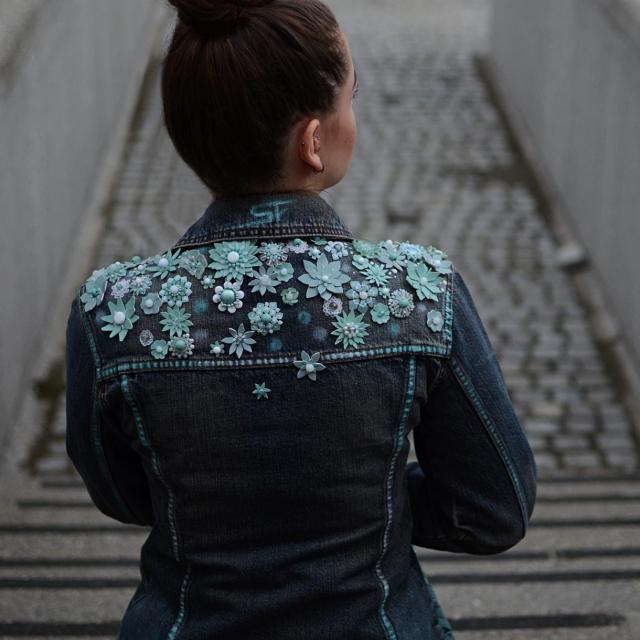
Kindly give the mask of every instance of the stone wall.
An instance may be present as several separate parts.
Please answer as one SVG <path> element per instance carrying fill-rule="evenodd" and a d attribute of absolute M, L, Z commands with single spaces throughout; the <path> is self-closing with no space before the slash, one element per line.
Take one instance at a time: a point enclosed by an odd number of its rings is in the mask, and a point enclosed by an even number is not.
<path fill-rule="evenodd" d="M 574 235 L 581 243 L 602 284 L 607 306 L 611 309 L 637 364 L 640 352 L 640 188 L 640 0 L 494 0 L 492 32 L 492 66 L 502 96 L 517 119 L 532 151 L 567 215 Z"/>
<path fill-rule="evenodd" d="M 65 276 L 74 257 L 91 249 L 78 244 L 89 221 L 98 183 L 105 178 L 105 162 L 130 105 L 135 104 L 135 97 L 147 62 L 160 3 L 156 0 L 0 0 L 0 213 L 3 227 L 0 236 L 0 271 L 2 279 L 2 303 L 0 307 L 0 349 L 3 367 L 0 383 L 0 443 L 17 415 L 25 387 L 32 384 L 33 366 L 51 338 L 50 327 L 56 313 L 60 316 L 61 298 L 66 298 Z"/>

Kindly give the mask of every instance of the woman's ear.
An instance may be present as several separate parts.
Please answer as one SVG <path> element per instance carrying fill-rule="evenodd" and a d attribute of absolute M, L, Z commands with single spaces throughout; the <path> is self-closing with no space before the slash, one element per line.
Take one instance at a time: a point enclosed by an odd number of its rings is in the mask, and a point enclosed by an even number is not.
<path fill-rule="evenodd" d="M 300 134 L 298 146 L 298 154 L 301 161 L 307 164 L 315 171 L 320 172 L 324 165 L 319 153 L 320 149 L 320 121 L 317 119 L 312 119 L 304 128 Z"/>

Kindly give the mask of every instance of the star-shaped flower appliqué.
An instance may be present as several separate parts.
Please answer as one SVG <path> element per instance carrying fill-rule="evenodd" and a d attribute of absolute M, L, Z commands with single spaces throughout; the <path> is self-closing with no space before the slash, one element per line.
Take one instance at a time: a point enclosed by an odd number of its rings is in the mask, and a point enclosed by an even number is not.
<path fill-rule="evenodd" d="M 353 310 L 348 313 L 344 313 L 334 321 L 331 322 L 335 328 L 330 334 L 338 336 L 334 344 L 342 344 L 345 349 L 351 346 L 355 347 L 364 342 L 364 338 L 368 333 L 367 329 L 370 325 L 362 321 L 364 314 L 357 315 Z"/>
<path fill-rule="evenodd" d="M 179 337 L 189 332 L 189 327 L 193 326 L 193 322 L 189 318 L 192 316 L 182 308 L 172 308 L 161 313 L 163 320 L 160 321 L 164 331 L 169 331 L 170 337 Z"/>
<path fill-rule="evenodd" d="M 326 368 L 326 366 L 319 362 L 320 356 L 320 352 L 315 352 L 312 356 L 304 350 L 301 353 L 301 359 L 292 361 L 297 368 L 298 366 L 297 378 L 301 378 L 307 376 L 310 380 L 315 381 L 316 379 L 316 373 Z"/>
<path fill-rule="evenodd" d="M 272 390 L 266 387 L 266 382 L 264 382 L 259 384 L 254 382 L 254 390 L 251 392 L 256 395 L 258 399 L 268 399 L 268 393 Z"/>
<path fill-rule="evenodd" d="M 209 254 L 213 261 L 207 266 L 215 271 L 215 278 L 222 277 L 228 279 L 235 279 L 242 283 L 244 276 L 252 274 L 254 268 L 260 266 L 260 261 L 257 255 L 258 247 L 254 241 L 246 240 L 248 241 L 224 241 L 216 243 L 213 248 L 209 250 Z"/>
<path fill-rule="evenodd" d="M 108 301 L 110 313 L 102 317 L 106 324 L 100 328 L 104 331 L 110 331 L 109 339 L 118 336 L 120 342 L 122 342 L 133 325 L 140 318 L 135 312 L 135 297 L 131 296 L 125 305 L 121 299 L 118 299 L 116 303 Z"/>
<path fill-rule="evenodd" d="M 81 296 L 80 299 L 84 306 L 84 311 L 90 311 L 102 303 L 107 285 L 107 280 L 104 274 L 100 274 L 89 278 L 86 282 L 84 288 L 84 292 Z"/>
<path fill-rule="evenodd" d="M 342 284 L 349 281 L 350 277 L 345 273 L 341 272 L 341 261 L 339 260 L 329 262 L 325 254 L 321 254 L 315 263 L 308 260 L 302 260 L 307 273 L 298 277 L 298 280 L 308 285 L 306 297 L 311 298 L 319 295 L 325 300 L 331 297 L 331 293 L 342 293 L 343 289 Z"/>
<path fill-rule="evenodd" d="M 235 353 L 238 358 L 241 357 L 243 350 L 249 352 L 253 351 L 251 345 L 256 343 L 256 340 L 250 337 L 254 334 L 254 330 L 245 330 L 243 323 L 241 323 L 237 330 L 233 328 L 228 329 L 231 335 L 222 339 L 222 342 L 230 344 L 229 355 L 233 355 Z"/>
<path fill-rule="evenodd" d="M 149 268 L 149 272 L 161 279 L 163 279 L 167 277 L 169 273 L 174 272 L 178 266 L 178 259 L 181 253 L 181 249 L 179 247 L 174 254 L 170 250 L 164 254 L 156 256 L 153 263 Z"/>
<path fill-rule="evenodd" d="M 430 268 L 422 262 L 418 263 L 410 262 L 407 267 L 407 281 L 416 291 L 417 296 L 420 300 L 425 299 L 436 301 L 438 300 L 438 293 L 441 291 L 442 279 L 438 273 Z"/>
<path fill-rule="evenodd" d="M 253 271 L 253 274 L 257 276 L 248 283 L 252 286 L 251 293 L 259 291 L 261 295 L 265 295 L 266 292 L 276 293 L 276 287 L 282 283 L 275 277 L 275 270 L 272 266 L 267 269 L 261 265 L 257 271 Z"/>

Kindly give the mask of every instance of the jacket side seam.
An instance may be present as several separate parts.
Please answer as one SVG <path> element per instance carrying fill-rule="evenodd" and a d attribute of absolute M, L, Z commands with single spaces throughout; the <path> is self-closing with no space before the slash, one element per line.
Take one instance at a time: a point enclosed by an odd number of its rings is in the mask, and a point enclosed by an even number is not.
<path fill-rule="evenodd" d="M 142 416 L 140 410 L 131 390 L 128 375 L 121 375 L 121 386 L 124 397 L 133 414 L 139 440 L 143 446 L 149 450 L 154 471 L 156 475 L 166 490 L 168 495 L 167 514 L 171 534 L 172 548 L 173 555 L 176 561 L 181 561 L 178 531 L 175 515 L 175 499 L 173 491 L 167 482 L 161 470 L 159 461 L 156 453 L 150 442 L 144 426 Z"/>
<path fill-rule="evenodd" d="M 99 379 L 103 380 L 109 377 L 137 371 L 147 371 L 172 369 L 195 370 L 219 368 L 223 367 L 232 368 L 251 366 L 275 365 L 292 364 L 293 353 L 291 357 L 276 356 L 260 358 L 246 358 L 233 360 L 211 359 L 173 360 L 131 361 L 103 367 L 99 373 Z M 356 351 L 329 353 L 321 355 L 324 361 L 336 360 L 345 361 L 409 353 L 431 355 L 444 357 L 448 353 L 448 349 L 439 345 L 415 345 L 407 344 Z"/>
<path fill-rule="evenodd" d="M 454 374 L 464 389 L 467 396 L 475 408 L 491 438 L 506 468 L 518 501 L 520 507 L 523 523 L 523 530 L 526 535 L 528 527 L 528 519 L 527 514 L 526 501 L 512 461 L 505 444 L 493 421 L 487 413 L 482 402 L 475 389 L 470 379 L 460 364 L 452 360 L 451 367 Z"/>
<path fill-rule="evenodd" d="M 107 483 L 121 510 L 131 522 L 137 521 L 137 519 L 121 494 L 111 474 L 102 443 L 102 433 L 99 412 L 99 371 L 100 359 L 92 332 L 87 329 L 87 319 L 78 304 L 78 311 L 80 314 L 83 331 L 88 342 L 94 363 L 94 377 L 92 385 L 92 391 L 91 418 L 90 427 L 91 439 L 99 462 L 100 470 Z"/>
<path fill-rule="evenodd" d="M 393 516 L 393 497 L 392 493 L 396 462 L 404 436 L 405 428 L 414 397 L 415 385 L 416 357 L 412 355 L 409 359 L 408 375 L 403 406 L 398 425 L 397 435 L 394 442 L 394 448 L 387 475 L 385 500 L 386 508 L 386 521 L 383 533 L 383 540 L 382 549 L 376 565 L 376 571 L 383 588 L 383 597 L 380 607 L 380 612 L 388 637 L 392 640 L 396 640 L 397 636 L 394 628 L 385 611 L 385 606 L 389 593 L 389 585 L 383 574 L 381 565 L 388 546 L 388 538 Z"/>
<path fill-rule="evenodd" d="M 179 611 L 176 619 L 167 637 L 167 640 L 175 640 L 184 623 L 186 612 L 186 591 L 190 580 L 191 566 L 188 562 L 186 570 L 180 589 Z"/>

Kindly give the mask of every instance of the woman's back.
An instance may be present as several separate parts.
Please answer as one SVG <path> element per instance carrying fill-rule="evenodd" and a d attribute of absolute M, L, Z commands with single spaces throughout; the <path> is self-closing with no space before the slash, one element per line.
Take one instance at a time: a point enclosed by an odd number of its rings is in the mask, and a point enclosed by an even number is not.
<path fill-rule="evenodd" d="M 99 509 L 120 521 L 152 526 L 141 557 L 142 579 L 123 620 L 120 638 L 249 639 L 402 639 L 454 638 L 411 545 L 481 554 L 502 552 L 523 539 L 535 500 L 537 467 L 511 403 L 494 352 L 462 278 L 438 248 L 391 240 L 376 243 L 354 238 L 336 211 L 316 193 L 292 191 L 273 194 L 217 198 L 167 254 L 112 265 L 93 273 L 72 304 L 67 336 L 67 448 Z M 411 430 L 419 463 L 407 463 Z"/>

